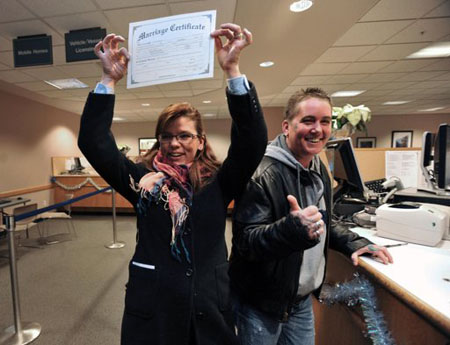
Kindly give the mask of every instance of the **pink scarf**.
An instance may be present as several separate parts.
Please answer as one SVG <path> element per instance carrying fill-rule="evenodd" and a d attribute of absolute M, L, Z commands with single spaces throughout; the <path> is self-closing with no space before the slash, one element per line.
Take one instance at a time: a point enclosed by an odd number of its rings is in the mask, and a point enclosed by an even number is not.
<path fill-rule="evenodd" d="M 155 157 L 153 162 L 153 166 L 156 172 L 151 172 L 143 176 L 139 182 L 139 189 L 141 193 L 138 204 L 138 211 L 145 213 L 147 207 L 149 207 L 151 202 L 159 203 L 164 201 L 165 209 L 169 210 L 172 222 L 172 233 L 170 245 L 172 254 L 177 260 L 181 262 L 181 252 L 179 246 L 183 248 L 186 259 L 190 264 L 190 255 L 184 243 L 183 236 L 186 221 L 192 201 L 192 188 L 189 182 L 189 171 L 187 165 L 179 165 L 171 164 L 159 151 Z"/>

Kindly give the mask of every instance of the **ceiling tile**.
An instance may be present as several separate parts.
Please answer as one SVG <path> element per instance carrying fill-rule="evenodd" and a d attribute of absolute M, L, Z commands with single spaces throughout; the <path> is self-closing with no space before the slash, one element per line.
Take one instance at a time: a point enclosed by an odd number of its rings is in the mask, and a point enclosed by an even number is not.
<path fill-rule="evenodd" d="M 187 90 L 169 91 L 162 91 L 165 97 L 177 97 L 175 98 L 184 97 L 189 97 L 194 95 L 190 89 Z"/>
<path fill-rule="evenodd" d="M 8 71 L 0 71 L 0 80 L 2 80 L 11 83 L 15 83 L 31 81 L 36 81 L 36 79 L 17 70 L 12 70 Z"/>
<path fill-rule="evenodd" d="M 437 71 L 428 71 L 424 72 L 421 72 L 409 73 L 403 76 L 398 78 L 397 80 L 402 81 L 425 81 L 434 77 L 441 75 L 441 72 Z"/>
<path fill-rule="evenodd" d="M 213 80 L 211 79 L 207 80 L 201 80 L 189 82 L 193 90 L 196 89 L 222 89 L 224 86 L 224 81 L 222 80 Z"/>
<path fill-rule="evenodd" d="M 384 68 L 380 69 L 378 72 L 388 73 L 389 72 L 413 72 L 433 63 L 433 62 L 428 59 L 415 59 L 413 60 L 404 60 L 398 61 L 389 65 Z"/>
<path fill-rule="evenodd" d="M 352 62 L 357 60 L 375 48 L 377 46 L 355 46 L 353 47 L 334 47 L 330 48 L 321 56 L 315 61 L 316 63 L 331 62 Z"/>
<path fill-rule="evenodd" d="M 446 81 L 424 81 L 422 82 L 416 82 L 412 85 L 408 87 L 411 89 L 418 89 L 416 88 L 423 89 L 437 89 L 442 86 L 448 85 L 448 82 Z"/>
<path fill-rule="evenodd" d="M 408 43 L 406 44 L 401 44 L 383 45 L 379 46 L 363 57 L 358 61 L 375 61 L 392 60 L 396 60 L 405 58 L 409 55 L 429 45 L 426 43 Z"/>
<path fill-rule="evenodd" d="M 450 0 L 446 0 L 448 1 L 445 1 L 439 6 L 433 10 L 428 13 L 425 17 L 433 17 L 450 16 Z"/>
<path fill-rule="evenodd" d="M 396 90 L 406 88 L 414 84 L 414 82 L 410 81 L 403 81 L 401 82 L 395 81 L 399 79 L 395 78 L 391 80 L 396 80 L 394 81 L 390 81 L 387 83 L 382 84 L 379 88 L 377 86 L 377 89 L 390 90 Z"/>
<path fill-rule="evenodd" d="M 67 64 L 57 67 L 62 71 L 74 78 L 87 77 L 95 77 L 100 78 L 102 72 L 102 68 L 95 62 L 97 61 L 93 59 L 91 63 L 77 64 Z"/>
<path fill-rule="evenodd" d="M 330 78 L 326 78 L 328 79 L 322 83 L 326 84 L 335 84 L 348 83 L 352 83 L 363 80 L 368 77 L 368 74 L 339 74 L 341 75 L 336 75 Z"/>
<path fill-rule="evenodd" d="M 335 74 L 342 70 L 347 66 L 350 64 L 348 63 L 313 63 L 305 68 L 301 73 L 302 76 L 307 75 L 324 75 Z"/>
<path fill-rule="evenodd" d="M 28 67 L 23 69 L 23 72 L 27 74 L 36 78 L 44 80 L 47 80 L 64 79 L 72 77 L 56 67 Z"/>
<path fill-rule="evenodd" d="M 450 58 L 441 58 L 443 59 L 436 60 L 432 59 L 436 62 L 434 62 L 420 69 L 422 71 L 432 71 L 436 70 L 443 71 L 450 71 Z"/>
<path fill-rule="evenodd" d="M 158 18 L 168 16 L 169 12 L 166 5 L 156 5 L 152 6 L 136 7 L 129 8 L 125 8 L 118 10 L 109 10 L 104 12 L 114 30 L 115 33 L 127 38 L 129 31 L 129 25 L 131 22 L 135 22 Z"/>
<path fill-rule="evenodd" d="M 317 84 L 325 81 L 329 79 L 329 77 L 327 76 L 299 76 L 290 84 L 293 85 L 302 85 Z"/>
<path fill-rule="evenodd" d="M 43 81 L 38 81 L 34 82 L 30 82 L 18 83 L 15 85 L 26 89 L 32 91 L 41 91 L 50 90 L 54 90 L 56 89 L 52 86 L 48 84 Z"/>
<path fill-rule="evenodd" d="M 14 63 L 13 52 L 11 51 L 7 51 L 9 52 L 0 52 L 0 62 L 12 68 L 14 67 Z"/>
<path fill-rule="evenodd" d="M 437 40 L 449 34 L 450 34 L 450 18 L 447 17 L 445 18 L 422 19 L 417 21 L 388 40 L 386 43 L 397 43 L 420 42 L 432 42 Z"/>
<path fill-rule="evenodd" d="M 103 12 L 97 11 L 92 12 L 82 13 L 46 18 L 45 21 L 54 28 L 62 35 L 69 32 L 71 30 L 77 30 L 96 27 L 107 28 L 107 34 L 110 30 L 108 21 L 106 17 Z"/>
<path fill-rule="evenodd" d="M 123 0 L 96 0 L 96 2 L 100 7 L 102 9 L 112 9 L 128 7 L 143 6 L 153 5 L 160 4 L 164 4 L 166 0 L 127 0 L 125 4 Z"/>
<path fill-rule="evenodd" d="M 158 85 L 158 88 L 162 91 L 169 91 L 186 90 L 190 90 L 190 86 L 189 82 L 178 82 L 174 83 L 171 83 Z"/>
<path fill-rule="evenodd" d="M 41 20 L 35 19 L 37 20 L 33 20 L 16 22 L 0 24 L 0 31 L 5 38 L 12 39 L 16 38 L 19 36 L 24 36 L 42 34 L 52 35 L 52 44 L 64 44 L 64 40 L 62 36 L 51 28 Z"/>
<path fill-rule="evenodd" d="M 351 27 L 341 38 L 337 40 L 334 46 L 345 46 L 366 45 L 381 44 L 394 35 L 412 23 L 414 21 L 389 21 L 385 22 L 358 23 Z"/>
<path fill-rule="evenodd" d="M 0 1 L 0 23 L 28 19 L 36 17 L 28 10 L 22 5 L 18 1 L 7 0 L 5 1 Z"/>
<path fill-rule="evenodd" d="M 160 91 L 147 91 L 149 92 L 132 93 L 139 99 L 144 99 L 157 98 L 164 97 L 163 93 Z"/>
<path fill-rule="evenodd" d="M 0 51 L 11 51 L 12 49 L 12 41 L 7 39 L 0 36 Z"/>
<path fill-rule="evenodd" d="M 375 73 L 365 78 L 365 82 L 390 82 L 396 80 L 405 75 L 407 74 L 405 73 Z"/>
<path fill-rule="evenodd" d="M 169 3 L 170 10 L 172 15 L 182 14 L 215 9 L 217 11 L 216 26 L 217 28 L 220 24 L 225 23 L 234 22 L 234 18 L 236 9 L 236 0 L 229 0 L 225 1 L 221 0 L 210 0 L 206 1 L 193 1 L 173 2 Z"/>
<path fill-rule="evenodd" d="M 408 0 L 407 5 L 404 1 L 381 0 L 365 15 L 362 17 L 361 22 L 369 21 L 390 20 L 415 18 L 419 18 L 442 3 L 442 0 Z"/>
<path fill-rule="evenodd" d="M 350 64 L 346 67 L 341 70 L 339 74 L 360 74 L 371 73 L 375 72 L 388 65 L 392 63 L 392 61 L 384 61 L 380 62 L 354 62 Z"/>
<path fill-rule="evenodd" d="M 91 0 L 75 0 L 77 1 L 69 0 L 20 0 L 24 5 L 34 13 L 41 17 L 46 17 L 50 16 L 70 14 L 96 10 L 96 6 L 94 4 Z"/>

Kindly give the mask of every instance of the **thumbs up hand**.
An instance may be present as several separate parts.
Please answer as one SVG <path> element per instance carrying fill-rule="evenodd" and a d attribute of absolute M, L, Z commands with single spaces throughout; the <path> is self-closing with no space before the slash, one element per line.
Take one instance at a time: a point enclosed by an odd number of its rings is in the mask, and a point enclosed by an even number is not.
<path fill-rule="evenodd" d="M 304 209 L 301 209 L 296 198 L 291 195 L 286 196 L 290 206 L 290 212 L 293 217 L 298 217 L 300 221 L 307 229 L 309 238 L 312 240 L 314 239 L 320 242 L 320 238 L 324 231 L 324 223 L 322 219 L 322 215 L 319 210 L 316 206 L 309 206 Z"/>

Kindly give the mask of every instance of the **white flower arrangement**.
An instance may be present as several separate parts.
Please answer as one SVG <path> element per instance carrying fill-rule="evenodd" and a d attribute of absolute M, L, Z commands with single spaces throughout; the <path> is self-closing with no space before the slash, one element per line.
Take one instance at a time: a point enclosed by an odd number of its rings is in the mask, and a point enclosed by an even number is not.
<path fill-rule="evenodd" d="M 333 130 L 341 129 L 344 125 L 350 127 L 351 134 L 357 131 L 362 131 L 367 134 L 367 124 L 371 119 L 371 111 L 367 106 L 361 105 L 355 107 L 349 104 L 348 104 L 343 107 L 333 107 L 332 115 L 333 121 Z"/>

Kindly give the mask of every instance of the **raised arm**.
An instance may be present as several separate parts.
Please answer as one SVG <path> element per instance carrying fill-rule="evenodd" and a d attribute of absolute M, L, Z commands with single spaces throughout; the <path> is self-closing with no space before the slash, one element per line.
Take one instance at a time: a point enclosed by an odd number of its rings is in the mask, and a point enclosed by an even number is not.
<path fill-rule="evenodd" d="M 124 41 L 123 37 L 110 34 L 95 46 L 95 52 L 103 65 L 103 73 L 100 84 L 96 87 L 96 92 L 89 94 L 81 119 L 78 146 L 95 170 L 115 189 L 134 204 L 137 196 L 130 187 L 131 178 L 138 182 L 144 168 L 135 164 L 126 158 L 118 149 L 110 128 L 112 123 L 114 103 L 115 98 L 113 94 L 115 85 L 126 73 L 129 55 L 125 48 L 119 48 L 119 43 Z"/>
<path fill-rule="evenodd" d="M 267 131 L 262 112 L 255 89 L 241 73 L 239 64 L 242 51 L 252 43 L 253 39 L 250 31 L 232 23 L 222 24 L 222 25 L 210 35 L 215 39 L 216 52 L 218 61 L 227 78 L 228 83 L 227 96 L 229 109 L 233 121 L 231 131 L 231 144 L 228 154 L 218 175 L 223 190 L 226 203 L 233 199 L 237 202 L 246 184 L 262 158 L 267 142 Z"/>

